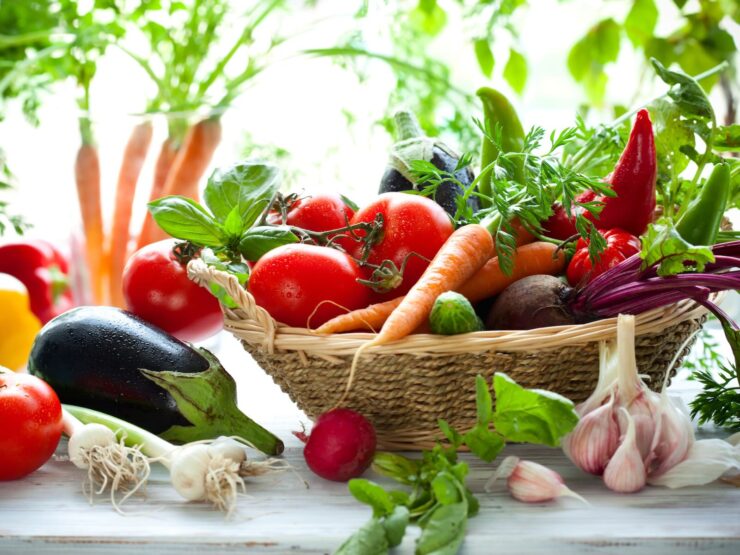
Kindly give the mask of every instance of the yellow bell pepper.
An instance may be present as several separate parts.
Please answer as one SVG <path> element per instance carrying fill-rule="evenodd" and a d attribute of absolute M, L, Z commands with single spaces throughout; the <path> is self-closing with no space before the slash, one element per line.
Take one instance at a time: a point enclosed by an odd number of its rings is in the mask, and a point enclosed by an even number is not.
<path fill-rule="evenodd" d="M 20 370 L 25 366 L 34 340 L 41 327 L 41 323 L 31 310 L 29 295 L 24 285 L 17 279 L 7 274 L 0 273 L 0 366 L 5 366 L 13 370 Z"/>

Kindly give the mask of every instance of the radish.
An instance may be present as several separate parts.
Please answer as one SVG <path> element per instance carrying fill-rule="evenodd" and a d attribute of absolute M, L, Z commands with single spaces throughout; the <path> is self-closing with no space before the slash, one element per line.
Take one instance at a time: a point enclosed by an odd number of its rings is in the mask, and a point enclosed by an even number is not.
<path fill-rule="evenodd" d="M 372 424 L 361 414 L 346 408 L 338 408 L 329 411 L 318 417 L 309 437 L 303 432 L 293 432 L 297 437 L 306 444 L 304 448 L 304 457 L 309 468 L 320 477 L 334 481 L 345 481 L 360 476 L 371 464 L 376 447 L 376 435 Z"/>

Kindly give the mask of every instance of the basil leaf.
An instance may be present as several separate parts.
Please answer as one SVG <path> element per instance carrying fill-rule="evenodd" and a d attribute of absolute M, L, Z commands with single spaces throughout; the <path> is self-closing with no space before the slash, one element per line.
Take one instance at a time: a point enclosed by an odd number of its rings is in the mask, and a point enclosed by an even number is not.
<path fill-rule="evenodd" d="M 295 243 L 299 241 L 298 237 L 291 232 L 289 228 L 282 226 L 259 226 L 247 230 L 242 236 L 239 245 L 239 251 L 246 260 L 256 261 L 269 251 L 283 245 Z"/>
<path fill-rule="evenodd" d="M 463 440 L 462 435 L 451 427 L 447 421 L 443 419 L 438 419 L 438 426 L 444 435 L 453 447 L 457 448 L 462 444 Z"/>
<path fill-rule="evenodd" d="M 397 506 L 391 514 L 384 518 L 382 523 L 385 530 L 386 538 L 390 547 L 396 547 L 401 543 L 410 519 L 409 511 L 407 507 L 403 506 Z"/>
<path fill-rule="evenodd" d="M 180 196 L 168 196 L 148 203 L 148 208 L 158 226 L 174 238 L 185 240 L 200 246 L 220 247 L 224 245 L 226 239 L 223 229 L 213 217 L 202 207 L 191 199 Z"/>
<path fill-rule="evenodd" d="M 702 271 L 706 264 L 714 261 L 714 255 L 709 246 L 697 246 L 687 242 L 678 232 L 672 223 L 664 221 L 659 224 L 651 224 L 642 239 L 642 247 L 641 256 L 643 260 L 643 267 L 648 267 L 656 263 L 660 262 L 657 272 L 659 276 L 670 276 L 689 270 Z M 690 266 L 686 266 L 688 262 L 694 263 Z"/>
<path fill-rule="evenodd" d="M 238 206 L 235 206 L 223 222 L 223 227 L 226 234 L 230 237 L 239 237 L 244 230 L 243 223 Z"/>
<path fill-rule="evenodd" d="M 379 517 L 391 514 L 395 508 L 395 504 L 386 490 L 379 485 L 371 481 L 364 479 L 351 479 L 348 484 L 348 488 L 351 494 L 359 501 L 370 506 L 373 510 L 374 517 Z"/>
<path fill-rule="evenodd" d="M 466 529 L 468 510 L 467 503 L 463 501 L 455 504 L 441 506 L 432 513 L 423 530 L 417 542 L 416 555 L 455 555 L 459 550 L 464 539 Z"/>
<path fill-rule="evenodd" d="M 540 444 L 555 447 L 559 446 L 561 438 L 574 428 L 579 418 L 572 401 L 558 394 L 548 391 L 523 388 L 505 374 L 497 372 L 494 376 L 494 387 L 496 403 L 493 419 L 496 430 L 509 441 Z"/>
<path fill-rule="evenodd" d="M 201 258 L 207 265 L 222 271 L 227 272 L 235 276 L 238 280 L 240 285 L 244 286 L 248 281 L 250 270 L 246 264 L 239 262 L 234 262 L 227 260 L 223 260 L 216 255 L 212 250 L 205 248 L 201 253 Z M 219 300 L 222 305 L 228 308 L 238 308 L 237 304 L 222 286 L 212 282 L 209 287 L 210 292 Z"/>
<path fill-rule="evenodd" d="M 373 518 L 354 533 L 343 543 L 335 553 L 335 555 L 386 555 L 390 546 L 386 534 L 386 530 L 379 519 Z"/>
<path fill-rule="evenodd" d="M 257 161 L 246 161 L 237 163 L 224 169 L 216 169 L 209 179 L 204 194 L 205 203 L 219 221 L 224 221 L 236 206 L 241 217 L 243 229 L 251 227 L 277 191 L 279 184 L 279 172 L 276 167 L 266 163 Z"/>

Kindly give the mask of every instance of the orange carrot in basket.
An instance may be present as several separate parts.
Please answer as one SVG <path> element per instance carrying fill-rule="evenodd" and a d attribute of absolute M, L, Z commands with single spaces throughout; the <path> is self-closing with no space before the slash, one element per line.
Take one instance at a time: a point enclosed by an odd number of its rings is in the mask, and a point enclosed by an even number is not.
<path fill-rule="evenodd" d="M 513 269 L 511 275 L 507 276 L 500 268 L 498 257 L 492 258 L 461 286 L 455 289 L 474 303 L 498 294 L 512 283 L 528 275 L 545 274 L 554 275 L 560 273 L 565 265 L 565 254 L 561 249 L 556 256 L 557 245 L 546 242 L 536 242 L 519 247 L 512 256 Z M 385 302 L 379 303 L 338 316 L 328 321 L 318 328 L 316 332 L 326 334 L 353 331 L 364 329 L 374 331 L 380 328 L 404 297 L 399 297 Z"/>
<path fill-rule="evenodd" d="M 329 320 L 316 329 L 316 333 L 327 334 L 353 331 L 366 329 L 374 332 L 380 329 L 394 309 L 400 304 L 405 297 L 401 296 L 384 302 L 378 303 L 340 315 Z"/>
<path fill-rule="evenodd" d="M 149 198 L 149 202 L 155 200 L 163 196 L 164 186 L 169 172 L 179 149 L 172 138 L 168 137 L 162 144 L 156 161 L 152 186 Z M 136 247 L 137 250 L 150 243 L 147 238 L 151 236 L 156 228 L 156 225 L 151 215 L 147 211 L 142 228 L 138 236 Z"/>
<path fill-rule="evenodd" d="M 182 146 L 179 150 L 168 174 L 163 190 L 163 196 L 179 195 L 198 200 L 198 185 L 202 176 L 207 168 L 221 139 L 221 126 L 219 118 L 212 117 L 200 121 L 189 129 Z M 163 231 L 154 224 L 144 231 L 147 235 L 142 238 L 147 244 L 168 237 Z"/>
<path fill-rule="evenodd" d="M 122 275 L 127 256 L 128 247 L 130 240 L 130 225 L 133 203 L 136 187 L 152 138 L 152 123 L 147 121 L 139 124 L 134 127 L 127 143 L 119 172 L 116 194 L 115 205 L 108 252 L 110 273 L 109 284 L 110 303 L 115 306 L 124 307 L 122 288 Z"/>
<path fill-rule="evenodd" d="M 97 148 L 90 142 L 83 142 L 78 151 L 75 162 L 75 178 L 77 189 L 79 206 L 83 225 L 90 288 L 93 302 L 104 305 L 105 299 L 105 293 L 103 279 L 103 249 L 104 237 L 101 201 L 100 178 L 100 166 Z"/>
<path fill-rule="evenodd" d="M 455 290 L 465 296 L 471 302 L 476 302 L 498 294 L 511 284 L 520 279 L 531 275 L 544 274 L 554 275 L 560 273 L 565 267 L 565 253 L 561 250 L 557 251 L 557 245 L 547 242 L 534 242 L 520 247 L 515 250 L 512 257 L 513 268 L 510 276 L 506 275 L 501 268 L 498 257 L 491 258 L 485 265 L 460 287 Z"/>
<path fill-rule="evenodd" d="M 369 345 L 380 345 L 404 338 L 411 333 L 427 318 L 438 295 L 444 292 L 458 288 L 480 269 L 494 254 L 494 243 L 490 233 L 485 227 L 477 224 L 470 224 L 457 229 L 442 246 L 423 274 L 388 318 L 380 331 Z"/>

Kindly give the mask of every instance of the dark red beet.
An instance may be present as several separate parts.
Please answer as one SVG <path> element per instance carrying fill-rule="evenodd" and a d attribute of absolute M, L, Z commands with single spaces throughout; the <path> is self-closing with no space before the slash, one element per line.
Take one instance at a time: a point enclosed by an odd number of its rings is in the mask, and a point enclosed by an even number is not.
<path fill-rule="evenodd" d="M 306 443 L 304 450 L 304 457 L 310 469 L 317 475 L 329 480 L 344 481 L 360 476 L 371 464 L 376 446 L 376 436 L 372 424 L 362 415 L 349 409 L 337 408 L 322 414 L 317 420 L 309 436 L 294 432 L 297 437 Z"/>

